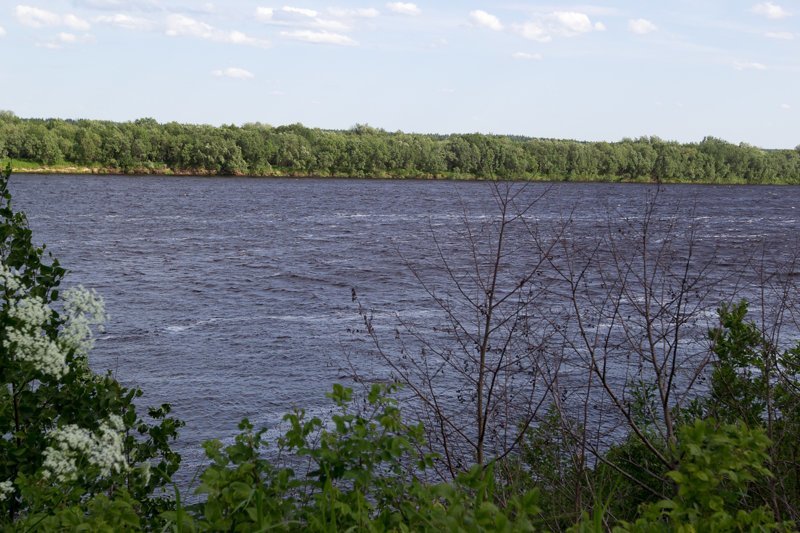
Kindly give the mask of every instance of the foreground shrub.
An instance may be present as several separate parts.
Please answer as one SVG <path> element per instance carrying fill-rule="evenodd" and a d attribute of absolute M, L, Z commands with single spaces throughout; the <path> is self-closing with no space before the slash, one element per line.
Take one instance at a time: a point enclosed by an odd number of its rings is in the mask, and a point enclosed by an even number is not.
<path fill-rule="evenodd" d="M 101 327 L 105 319 L 102 298 L 81 287 L 58 291 L 65 270 L 40 247 L 34 246 L 24 213 L 14 212 L 7 186 L 10 168 L 0 174 L 0 384 L 0 525 L 13 523 L 24 528 L 63 528 L 80 523 L 105 523 L 112 527 L 150 522 L 171 504 L 169 499 L 154 493 L 163 487 L 178 466 L 180 457 L 168 447 L 181 423 L 168 417 L 169 406 L 149 410 L 150 423 L 138 416 L 133 401 L 142 391 L 123 387 L 109 375 L 98 375 L 89 368 L 88 357 L 96 328 Z"/>
<path fill-rule="evenodd" d="M 622 524 L 616 531 L 646 532 L 657 531 L 765 531 L 791 529 L 791 523 L 779 524 L 768 507 L 764 506 L 751 509 L 742 508 L 742 497 L 750 483 L 772 475 L 765 465 L 768 458 L 767 450 L 770 443 L 762 428 L 750 429 L 742 424 L 717 424 L 712 420 L 698 421 L 680 428 L 678 452 L 681 460 L 678 468 L 667 474 L 677 485 L 677 493 L 674 497 L 643 507 L 641 518 L 632 524 Z"/>
<path fill-rule="evenodd" d="M 203 471 L 197 492 L 205 496 L 203 503 L 165 513 L 164 518 L 173 529 L 192 531 L 258 531 L 262 530 L 343 531 L 458 531 L 531 531 L 538 512 L 535 491 L 529 491 L 501 507 L 497 503 L 493 469 L 476 468 L 448 484 L 427 484 L 421 477 L 432 458 L 417 452 L 422 444 L 422 426 L 405 424 L 391 394 L 396 386 L 374 385 L 361 405 L 349 389 L 336 384 L 329 396 L 338 410 L 327 425 L 318 418 L 307 419 L 303 411 L 298 411 L 284 416 L 289 428 L 279 440 L 275 455 L 289 458 L 290 466 L 277 466 L 263 458 L 264 448 L 263 431 L 256 432 L 249 422 L 243 421 L 234 444 L 224 447 L 217 441 L 206 442 L 205 449 L 211 464 Z"/>

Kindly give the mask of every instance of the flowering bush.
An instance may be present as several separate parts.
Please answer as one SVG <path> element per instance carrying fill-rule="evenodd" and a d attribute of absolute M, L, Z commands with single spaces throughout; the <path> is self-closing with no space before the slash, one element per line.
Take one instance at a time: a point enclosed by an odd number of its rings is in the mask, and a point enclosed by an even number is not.
<path fill-rule="evenodd" d="M 129 526 L 135 523 L 145 524 L 171 505 L 163 489 L 181 459 L 168 447 L 181 423 L 169 417 L 169 405 L 150 410 L 150 423 L 137 416 L 133 401 L 142 391 L 126 389 L 109 375 L 97 375 L 88 366 L 88 354 L 93 345 L 93 332 L 106 321 L 102 298 L 82 286 L 58 292 L 65 270 L 41 248 L 33 245 L 25 214 L 13 211 L 7 185 L 10 168 L 0 174 L 0 383 L 0 526 L 14 522 L 18 526 L 64 528 L 95 519 L 112 508 L 116 518 L 127 516 Z"/>

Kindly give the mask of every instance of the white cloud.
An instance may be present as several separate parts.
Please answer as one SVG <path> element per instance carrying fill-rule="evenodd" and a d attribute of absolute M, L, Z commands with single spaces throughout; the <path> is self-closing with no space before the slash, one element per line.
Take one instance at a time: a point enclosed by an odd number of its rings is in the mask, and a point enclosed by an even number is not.
<path fill-rule="evenodd" d="M 337 8 L 328 8 L 328 13 L 335 17 L 344 18 L 373 18 L 378 17 L 380 13 L 377 9 L 371 8 L 345 9 Z"/>
<path fill-rule="evenodd" d="M 56 26 L 61 25 L 61 16 L 55 13 L 26 5 L 17 5 L 15 11 L 16 16 L 20 23 L 26 26 L 36 28 Z"/>
<path fill-rule="evenodd" d="M 314 10 L 289 6 L 284 6 L 281 10 L 286 13 L 298 14 L 299 15 L 311 18 L 318 16 L 318 12 Z"/>
<path fill-rule="evenodd" d="M 417 5 L 413 3 L 399 2 L 390 2 L 385 5 L 389 10 L 395 13 L 414 16 L 421 14 L 421 10 Z"/>
<path fill-rule="evenodd" d="M 299 29 L 306 28 L 317 30 L 337 32 L 348 32 L 351 28 L 349 24 L 340 18 L 323 18 L 318 16 L 320 13 L 314 10 L 285 6 L 279 9 L 264 7 L 260 7 L 256 9 L 256 19 L 262 22 L 275 25 L 291 27 Z"/>
<path fill-rule="evenodd" d="M 785 40 L 792 40 L 795 38 L 795 34 L 790 32 L 766 32 L 765 36 L 772 39 Z"/>
<path fill-rule="evenodd" d="M 166 35 L 171 36 L 181 36 L 198 38 L 211 41 L 223 43 L 248 45 L 252 46 L 263 47 L 269 46 L 269 41 L 251 37 L 239 31 L 226 31 L 220 30 L 208 24 L 189 17 L 184 15 L 174 14 L 167 17 Z"/>
<path fill-rule="evenodd" d="M 542 60 L 542 55 L 538 53 L 516 52 L 512 54 L 513 59 L 524 60 Z"/>
<path fill-rule="evenodd" d="M 754 5 L 751 9 L 752 12 L 770 19 L 776 19 L 774 20 L 785 18 L 792 15 L 779 5 L 769 2 L 764 2 Z"/>
<path fill-rule="evenodd" d="M 269 45 L 268 41 L 250 37 L 244 33 L 235 30 L 223 35 L 222 34 L 223 42 L 234 44 L 250 45 L 252 46 L 265 47 Z"/>
<path fill-rule="evenodd" d="M 756 62 L 737 62 L 733 65 L 736 70 L 765 70 L 768 68 L 764 64 Z"/>
<path fill-rule="evenodd" d="M 65 32 L 59 32 L 55 37 L 47 41 L 37 43 L 37 46 L 49 49 L 60 49 L 67 45 L 71 45 L 85 43 L 90 43 L 94 42 L 94 37 L 89 34 L 77 35 L 73 33 Z"/>
<path fill-rule="evenodd" d="M 516 31 L 526 39 L 534 40 L 540 42 L 549 42 L 552 40 L 552 36 L 545 26 L 541 23 L 531 21 L 533 22 L 528 22 L 516 27 Z"/>
<path fill-rule="evenodd" d="M 104 15 L 93 18 L 95 23 L 106 24 L 129 30 L 147 30 L 152 29 L 155 25 L 153 21 L 144 18 L 136 17 L 124 14 L 116 14 L 112 15 Z"/>
<path fill-rule="evenodd" d="M 75 30 L 82 31 L 88 31 L 91 27 L 88 22 L 72 14 L 67 14 L 63 16 L 63 24 L 68 27 Z"/>
<path fill-rule="evenodd" d="M 126 3 L 125 0 L 78 0 L 78 5 L 84 5 L 91 8 L 100 9 L 115 9 L 124 8 Z"/>
<path fill-rule="evenodd" d="M 349 25 L 341 21 L 337 20 L 329 19 L 316 18 L 308 25 L 317 29 L 333 31 L 343 31 L 345 32 L 351 29 Z"/>
<path fill-rule="evenodd" d="M 783 109 L 787 110 L 791 109 L 791 105 L 786 103 L 782 103 L 780 107 Z"/>
<path fill-rule="evenodd" d="M 297 30 L 292 31 L 286 31 L 280 32 L 280 36 L 290 39 L 302 41 L 317 44 L 330 44 L 348 46 L 358 45 L 356 41 L 346 35 L 325 31 Z"/>
<path fill-rule="evenodd" d="M 76 43 L 78 41 L 78 37 L 75 34 L 62 32 L 57 35 L 57 40 L 63 43 L 68 44 Z"/>
<path fill-rule="evenodd" d="M 652 22 L 646 19 L 641 18 L 639 19 L 632 19 L 628 21 L 628 29 L 633 33 L 640 35 L 648 34 L 657 30 L 657 26 Z"/>
<path fill-rule="evenodd" d="M 539 16 L 533 20 L 520 25 L 515 26 L 515 31 L 525 38 L 541 42 L 549 42 L 554 37 L 571 37 L 586 33 L 605 30 L 605 25 L 599 22 L 593 23 L 587 14 L 580 12 L 553 12 L 549 14 Z"/>
<path fill-rule="evenodd" d="M 89 23 L 73 14 L 68 14 L 62 15 L 57 13 L 34 7 L 25 5 L 17 5 L 15 9 L 15 13 L 18 20 L 23 25 L 34 28 L 40 28 L 64 26 L 77 31 L 88 31 L 91 27 Z"/>
<path fill-rule="evenodd" d="M 266 7 L 256 7 L 256 18 L 261 21 L 266 22 L 273 20 L 274 14 L 274 9 Z"/>
<path fill-rule="evenodd" d="M 0 37 L 2 37 L 6 35 L 6 31 L 1 25 L 0 27 Z"/>
<path fill-rule="evenodd" d="M 167 28 L 166 33 L 170 36 L 189 36 L 214 40 L 221 32 L 208 24 L 183 15 L 176 14 L 168 16 L 167 23 Z"/>
<path fill-rule="evenodd" d="M 500 31 L 503 29 L 503 25 L 497 17 L 483 10 L 474 10 L 469 13 L 469 17 L 474 24 L 496 31 Z"/>
<path fill-rule="evenodd" d="M 591 31 L 593 27 L 589 17 L 585 13 L 573 12 L 555 12 L 554 16 L 556 20 L 561 27 L 563 32 L 568 35 L 572 34 L 574 35 Z"/>
<path fill-rule="evenodd" d="M 225 77 L 234 79 L 247 80 L 252 79 L 255 77 L 253 73 L 247 70 L 242 68 L 232 67 L 212 71 L 212 75 L 216 77 Z"/>
<path fill-rule="evenodd" d="M 159 0 L 72 0 L 74 4 L 83 7 L 100 10 L 124 10 L 129 11 L 135 9 L 150 11 L 162 11 L 164 7 L 159 4 Z"/>

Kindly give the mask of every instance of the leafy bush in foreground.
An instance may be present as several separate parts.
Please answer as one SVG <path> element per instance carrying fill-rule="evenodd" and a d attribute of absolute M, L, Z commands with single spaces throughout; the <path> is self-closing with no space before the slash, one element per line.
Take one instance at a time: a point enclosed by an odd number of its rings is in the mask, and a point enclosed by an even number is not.
<path fill-rule="evenodd" d="M 207 496 L 203 503 L 164 514 L 166 520 L 176 531 L 260 531 L 265 529 L 291 531 L 446 531 L 469 530 L 502 531 L 531 531 L 538 511 L 535 491 L 528 492 L 501 508 L 495 501 L 496 490 L 492 469 L 476 469 L 460 477 L 452 484 L 427 484 L 415 475 L 423 472 L 430 459 L 415 452 L 421 441 L 422 427 L 405 425 L 394 400 L 389 395 L 395 387 L 373 385 L 361 410 L 350 389 L 336 385 L 329 395 L 339 411 L 327 425 L 317 418 L 307 419 L 301 410 L 285 416 L 289 428 L 278 441 L 282 453 L 294 458 L 300 473 L 295 468 L 277 467 L 262 457 L 263 432 L 256 432 L 246 420 L 239 426 L 242 430 L 235 443 L 225 448 L 217 441 L 206 443 L 206 453 L 212 462 L 202 474 L 198 492 Z"/>
<path fill-rule="evenodd" d="M 769 440 L 762 429 L 749 429 L 743 424 L 717 424 L 711 419 L 682 426 L 680 430 L 678 451 L 681 461 L 677 469 L 666 474 L 676 483 L 677 493 L 673 497 L 643 507 L 640 518 L 633 524 L 622 524 L 616 531 L 646 532 L 657 531 L 764 531 L 790 529 L 791 523 L 779 524 L 768 507 L 763 506 L 747 510 L 741 508 L 741 499 L 750 483 L 772 475 L 766 465 Z"/>
<path fill-rule="evenodd" d="M 169 501 L 154 494 L 177 468 L 180 458 L 168 448 L 180 424 L 168 416 L 169 406 L 149 410 L 150 423 L 137 415 L 133 402 L 142 392 L 125 388 L 109 375 L 97 375 L 88 367 L 88 355 L 93 343 L 93 330 L 104 322 L 102 298 L 80 287 L 60 292 L 58 287 L 66 271 L 54 260 L 48 260 L 43 247 L 34 247 L 24 214 L 13 211 L 7 186 L 10 168 L 0 174 L 0 383 L 0 523 L 32 528 L 64 528 L 78 517 L 103 515 L 131 522 L 153 520 Z"/>

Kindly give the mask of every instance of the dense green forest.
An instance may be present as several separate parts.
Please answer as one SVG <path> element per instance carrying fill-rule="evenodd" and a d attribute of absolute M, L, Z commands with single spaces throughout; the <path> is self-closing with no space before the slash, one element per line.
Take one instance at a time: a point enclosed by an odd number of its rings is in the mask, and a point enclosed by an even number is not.
<path fill-rule="evenodd" d="M 689 182 L 694 183 L 800 183 L 800 149 L 766 150 L 744 144 L 736 145 L 709 136 L 698 143 L 684 144 L 648 137 L 613 142 L 588 142 L 479 134 L 432 135 L 389 132 L 359 124 L 346 131 L 323 130 L 298 124 L 274 127 L 261 123 L 215 127 L 174 123 L 161 124 L 149 118 L 124 123 L 90 120 L 22 119 L 9 112 L 0 112 L 0 159 L 11 159 L 19 170 L 78 168 L 99 172 L 277 176 L 325 176 L 413 178 L 448 178 Z"/>

